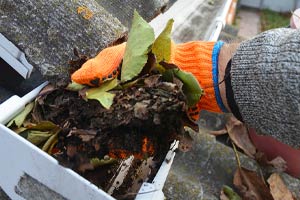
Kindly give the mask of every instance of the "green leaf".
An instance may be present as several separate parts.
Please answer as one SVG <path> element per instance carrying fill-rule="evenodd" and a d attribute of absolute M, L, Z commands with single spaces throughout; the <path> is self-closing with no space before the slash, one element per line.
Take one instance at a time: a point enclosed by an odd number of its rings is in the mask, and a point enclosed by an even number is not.
<path fill-rule="evenodd" d="M 34 102 L 30 102 L 32 103 L 27 104 L 22 112 L 20 113 L 7 124 L 7 127 L 9 127 L 13 125 L 14 122 L 15 124 L 18 128 L 23 124 L 23 123 L 27 116 L 32 110 L 34 106 Z"/>
<path fill-rule="evenodd" d="M 48 132 L 49 131 L 42 131 L 32 130 L 28 130 L 27 140 L 36 145 L 39 145 L 44 142 L 48 140 L 53 134 Z"/>
<path fill-rule="evenodd" d="M 123 60 L 121 75 L 121 82 L 125 82 L 130 80 L 137 76 L 142 70 L 147 61 L 148 57 L 147 53 L 149 53 L 151 49 L 150 47 L 153 43 L 155 38 L 154 31 L 152 27 L 134 10 L 134 15 L 131 30 L 130 29 L 128 40 L 126 45 L 125 54 Z"/>
<path fill-rule="evenodd" d="M 118 84 L 118 81 L 115 77 L 115 79 L 105 82 L 99 87 L 97 88 L 92 88 L 86 91 L 89 92 L 93 91 L 96 92 L 106 92 L 115 88 Z"/>
<path fill-rule="evenodd" d="M 163 80 L 169 82 L 173 82 L 174 74 L 172 69 L 170 69 L 166 70 L 166 71 L 162 73 Z"/>
<path fill-rule="evenodd" d="M 170 61 L 171 55 L 171 34 L 172 28 L 174 21 L 173 19 L 170 19 L 167 24 L 165 28 L 162 32 L 157 38 L 154 43 L 152 47 L 152 53 L 155 54 L 157 63 L 157 68 L 161 73 L 165 71 L 164 67 L 159 64 L 161 61 L 168 62 Z"/>
<path fill-rule="evenodd" d="M 117 79 L 113 79 L 113 80 L 106 82 L 99 87 L 97 88 L 92 88 L 86 91 L 86 98 L 89 99 L 94 99 L 98 100 L 101 104 L 101 105 L 107 109 L 109 109 L 113 102 L 113 101 L 115 94 L 113 94 L 106 91 L 108 91 L 114 88 L 118 85 L 118 81 Z"/>
<path fill-rule="evenodd" d="M 183 85 L 183 92 L 185 95 L 187 99 L 187 103 L 189 107 L 193 106 L 194 105 L 199 101 L 202 94 L 203 94 L 203 90 L 202 90 L 198 81 L 194 76 L 192 73 L 183 71 L 179 69 L 173 69 L 174 75 L 182 81 Z"/>
<path fill-rule="evenodd" d="M 73 81 L 71 83 L 70 82 L 66 88 L 67 90 L 74 91 L 79 91 L 85 87 L 87 86 L 83 85 L 77 83 Z"/>
<path fill-rule="evenodd" d="M 226 195 L 229 200 L 241 200 L 241 198 L 238 194 L 233 191 L 233 189 L 228 186 L 224 185 L 223 187 L 223 191 L 225 195 Z"/>
<path fill-rule="evenodd" d="M 110 158 L 106 159 L 92 158 L 90 161 L 90 162 L 94 167 L 94 168 L 105 165 L 112 164 L 116 162 L 116 159 Z"/>
<path fill-rule="evenodd" d="M 11 131 L 12 129 L 15 133 L 19 134 L 27 130 L 27 128 L 23 127 L 19 127 L 21 128 L 12 128 Z"/>
<path fill-rule="evenodd" d="M 49 138 L 45 143 L 42 148 L 43 151 L 47 152 L 50 147 L 58 138 L 58 134 L 60 130 L 60 128 L 57 132 L 50 137 Z"/>
<path fill-rule="evenodd" d="M 88 95 L 88 99 L 95 99 L 99 101 L 104 108 L 109 109 L 113 102 L 113 101 L 115 94 L 114 94 L 107 92 L 100 92 L 98 93 L 92 93 Z"/>

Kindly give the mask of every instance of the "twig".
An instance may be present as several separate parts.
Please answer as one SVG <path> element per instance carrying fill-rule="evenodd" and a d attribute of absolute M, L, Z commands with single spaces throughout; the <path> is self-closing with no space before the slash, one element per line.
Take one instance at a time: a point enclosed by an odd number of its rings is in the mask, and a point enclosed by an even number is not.
<path fill-rule="evenodd" d="M 231 141 L 235 155 L 238 167 L 241 168 L 241 165 L 239 156 L 235 145 L 232 140 Z"/>

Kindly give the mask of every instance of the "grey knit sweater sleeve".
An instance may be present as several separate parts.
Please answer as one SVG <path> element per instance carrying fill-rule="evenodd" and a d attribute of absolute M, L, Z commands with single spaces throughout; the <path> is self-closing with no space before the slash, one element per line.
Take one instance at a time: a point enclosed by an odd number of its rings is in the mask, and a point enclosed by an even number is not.
<path fill-rule="evenodd" d="M 231 72 L 231 81 L 234 98 L 243 119 L 249 126 L 255 128 L 259 134 L 271 135 L 281 141 L 295 147 L 300 147 L 300 30 L 282 28 L 265 32 L 248 41 L 242 42 L 232 59 Z"/>

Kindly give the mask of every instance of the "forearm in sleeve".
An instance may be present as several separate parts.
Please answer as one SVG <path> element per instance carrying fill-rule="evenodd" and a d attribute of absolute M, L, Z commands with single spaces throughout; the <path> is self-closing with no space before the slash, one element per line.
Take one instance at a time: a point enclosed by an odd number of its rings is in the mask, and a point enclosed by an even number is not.
<path fill-rule="evenodd" d="M 231 65 L 226 67 L 230 69 L 230 83 L 231 87 L 226 86 L 226 97 L 230 108 L 234 110 L 234 114 L 250 126 L 256 129 L 259 133 L 271 135 L 281 141 L 295 147 L 300 147 L 300 30 L 282 28 L 265 32 L 248 41 L 242 42 L 231 60 Z"/>

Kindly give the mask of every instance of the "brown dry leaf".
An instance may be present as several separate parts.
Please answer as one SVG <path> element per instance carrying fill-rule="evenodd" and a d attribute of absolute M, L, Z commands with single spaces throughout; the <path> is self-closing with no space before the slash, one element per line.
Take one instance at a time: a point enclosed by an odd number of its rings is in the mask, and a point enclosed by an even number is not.
<path fill-rule="evenodd" d="M 165 69 L 176 69 L 179 67 L 176 65 L 171 63 L 167 63 L 167 62 L 162 61 L 158 64 L 162 65 Z"/>
<path fill-rule="evenodd" d="M 252 158 L 254 158 L 255 152 L 256 154 L 256 149 L 254 145 L 252 143 L 250 139 L 248 134 L 247 127 L 241 122 L 234 117 L 233 116 L 229 118 L 226 124 L 226 128 L 228 132 L 229 136 L 234 143 L 235 144 L 241 149 L 243 150 L 245 154 Z"/>
<path fill-rule="evenodd" d="M 153 87 L 157 85 L 160 81 L 161 75 L 155 75 L 145 78 L 144 83 L 147 87 Z"/>
<path fill-rule="evenodd" d="M 227 129 L 226 128 L 216 131 L 209 131 L 209 134 L 216 136 L 221 135 L 227 134 Z"/>
<path fill-rule="evenodd" d="M 44 100 L 47 96 L 49 94 L 58 89 L 53 86 L 54 85 L 49 84 L 43 88 L 38 95 L 36 99 L 36 100 L 39 105 L 43 105 L 44 104 Z"/>
<path fill-rule="evenodd" d="M 255 159 L 258 163 L 260 165 L 265 167 L 268 166 L 268 162 L 269 162 L 266 155 L 264 155 L 266 154 L 260 151 L 257 151 L 255 155 Z"/>
<path fill-rule="evenodd" d="M 287 169 L 287 165 L 286 161 L 281 157 L 279 156 L 268 162 L 268 164 L 272 166 L 276 169 L 277 172 L 283 172 Z"/>
<path fill-rule="evenodd" d="M 47 85 L 39 92 L 38 96 L 42 96 L 50 93 L 54 91 L 55 90 L 57 89 L 53 86 L 54 85 L 49 84 Z"/>
<path fill-rule="evenodd" d="M 69 134 L 72 135 L 74 135 L 80 138 L 82 138 L 80 139 L 84 142 L 88 142 L 95 138 L 96 134 L 97 134 L 96 130 L 90 130 L 78 129 L 75 129 L 71 130 Z"/>
<path fill-rule="evenodd" d="M 279 156 L 270 161 L 267 159 L 266 155 L 262 152 L 258 151 L 255 155 L 255 159 L 261 166 L 268 167 L 270 166 L 274 168 L 273 172 L 284 172 L 287 168 L 287 164 L 285 160 L 281 157 Z"/>
<path fill-rule="evenodd" d="M 41 110 L 39 109 L 39 105 L 37 101 L 34 102 L 34 107 L 31 113 L 32 119 L 32 121 L 36 123 L 41 123 L 39 122 L 43 121 Z"/>
<path fill-rule="evenodd" d="M 244 200 L 273 200 L 273 198 L 269 190 L 269 189 L 264 182 L 262 178 L 263 177 L 258 176 L 256 172 L 255 172 L 242 167 L 237 169 L 234 175 L 234 178 L 233 183 L 237 189 L 238 189 Z"/>
<path fill-rule="evenodd" d="M 267 181 L 269 183 L 270 187 L 270 191 L 274 199 L 275 200 L 296 200 L 296 199 L 289 190 L 286 186 L 285 184 L 278 173 L 273 173 L 269 178 Z"/>

